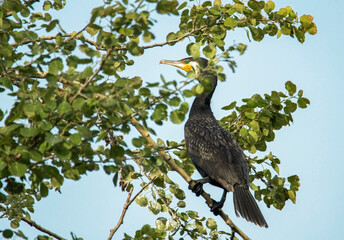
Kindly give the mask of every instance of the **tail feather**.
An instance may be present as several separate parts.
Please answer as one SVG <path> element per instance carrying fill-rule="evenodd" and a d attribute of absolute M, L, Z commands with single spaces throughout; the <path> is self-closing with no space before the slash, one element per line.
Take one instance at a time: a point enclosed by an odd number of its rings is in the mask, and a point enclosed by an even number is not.
<path fill-rule="evenodd" d="M 234 199 L 233 197 L 234 202 L 235 212 L 239 218 L 239 214 L 248 221 L 253 223 L 262 227 L 266 227 L 267 228 L 268 226 L 255 200 L 249 190 L 250 189 L 245 189 L 239 186 L 235 186 L 234 189 Z"/>

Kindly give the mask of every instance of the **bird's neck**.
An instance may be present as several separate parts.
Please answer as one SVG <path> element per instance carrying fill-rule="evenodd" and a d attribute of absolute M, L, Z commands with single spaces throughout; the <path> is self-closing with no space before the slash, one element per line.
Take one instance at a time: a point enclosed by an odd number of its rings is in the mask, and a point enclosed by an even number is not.
<path fill-rule="evenodd" d="M 211 100 L 217 84 L 217 78 L 214 74 L 214 76 L 212 76 L 212 84 L 213 88 L 212 89 L 210 92 L 204 92 L 199 96 L 196 97 L 192 105 L 190 112 L 190 117 L 191 117 L 198 114 L 204 114 L 208 115 L 210 114 L 212 115 L 211 107 L 210 106 Z"/>

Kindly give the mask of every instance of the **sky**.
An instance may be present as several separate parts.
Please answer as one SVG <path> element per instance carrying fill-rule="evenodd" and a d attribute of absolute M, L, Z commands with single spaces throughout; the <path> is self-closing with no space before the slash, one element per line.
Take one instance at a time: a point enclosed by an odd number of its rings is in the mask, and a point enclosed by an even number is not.
<path fill-rule="evenodd" d="M 344 4 L 342 0 L 315 1 L 311 0 L 275 0 L 277 7 L 290 5 L 299 15 L 312 14 L 318 27 L 318 34 L 314 36 L 307 35 L 305 44 L 301 44 L 295 39 L 283 36 L 279 39 L 267 37 L 261 42 L 249 42 L 243 30 L 231 32 L 229 42 L 246 43 L 249 47 L 244 55 L 236 58 L 238 68 L 234 74 L 224 64 L 227 81 L 219 83 L 212 101 L 212 108 L 217 120 L 227 113 L 220 108 L 234 101 L 239 101 L 256 93 L 268 93 L 274 90 L 283 91 L 285 82 L 289 80 L 305 91 L 304 95 L 312 102 L 308 109 L 296 111 L 293 124 L 278 131 L 274 142 L 268 144 L 268 150 L 273 152 L 282 162 L 280 168 L 281 175 L 286 177 L 295 174 L 300 177 L 301 187 L 295 205 L 289 200 L 282 211 L 266 207 L 264 203 L 258 203 L 269 225 L 268 229 L 258 227 L 235 216 L 230 195 L 223 209 L 239 227 L 252 239 L 320 239 L 344 239 L 343 217 L 344 209 L 342 202 L 344 191 L 341 175 L 344 163 L 341 151 L 344 147 L 343 100 L 344 53 L 343 42 L 344 36 L 341 25 L 343 21 L 341 17 Z M 32 219 L 43 226 L 69 239 L 71 230 L 78 236 L 93 240 L 108 238 L 110 228 L 115 226 L 121 213 L 127 194 L 112 186 L 112 177 L 99 171 L 85 176 L 79 181 L 66 181 L 62 188 L 62 194 L 51 192 L 48 197 L 37 203 Z M 186 57 L 185 47 L 190 40 L 186 39 L 180 44 L 147 50 L 143 56 L 135 58 L 135 65 L 123 73 L 129 76 L 140 75 L 145 82 L 158 81 L 161 73 L 169 80 L 182 80 L 173 67 L 158 64 L 161 59 L 178 59 Z M 67 32 L 84 27 L 90 16 L 91 9 L 102 1 L 84 0 L 82 1 L 68 1 L 65 9 L 55 14 Z M 122 239 L 124 231 L 133 237 L 137 228 L 147 223 L 153 225 L 156 217 L 150 214 L 147 209 L 133 204 L 128 211 L 123 225 L 112 239 Z M 212 215 L 202 199 L 194 196 L 179 175 L 171 173 L 171 178 L 180 184 L 186 193 L 186 201 L 203 216 L 215 218 L 220 229 L 230 231 L 220 218 Z M 155 42 L 163 42 L 167 33 L 178 29 L 178 17 L 170 16 L 159 16 L 153 31 L 157 33 Z M 158 137 L 178 141 L 183 139 L 183 125 L 166 124 L 156 129 Z M 220 198 L 221 192 L 210 185 L 204 188 L 216 198 Z M 21 223 L 24 232 L 32 238 L 38 233 Z M 9 228 L 7 221 L 0 218 L 0 229 Z M 10 103 L 2 102 L 2 108 Z"/>

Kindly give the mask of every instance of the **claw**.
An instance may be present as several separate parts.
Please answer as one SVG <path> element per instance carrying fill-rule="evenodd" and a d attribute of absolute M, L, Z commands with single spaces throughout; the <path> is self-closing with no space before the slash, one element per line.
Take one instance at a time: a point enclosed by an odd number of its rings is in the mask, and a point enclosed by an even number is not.
<path fill-rule="evenodd" d="M 195 184 L 192 188 L 190 184 L 188 188 L 193 192 L 195 193 L 197 197 L 201 195 L 203 192 L 203 184 L 200 182 L 195 181 Z"/>
<path fill-rule="evenodd" d="M 218 202 L 213 199 L 212 198 L 212 202 L 211 213 L 212 211 L 215 216 L 216 216 L 220 214 L 220 210 L 221 210 L 224 204 L 224 202 Z"/>

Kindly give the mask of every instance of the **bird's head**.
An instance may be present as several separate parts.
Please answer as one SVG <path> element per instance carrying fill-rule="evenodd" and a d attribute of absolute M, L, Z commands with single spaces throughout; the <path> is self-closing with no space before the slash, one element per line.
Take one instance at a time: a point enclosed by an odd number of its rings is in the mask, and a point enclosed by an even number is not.
<path fill-rule="evenodd" d="M 200 69 L 203 69 L 207 67 L 208 60 L 207 62 L 207 60 L 203 58 L 195 59 L 191 57 L 190 57 L 179 60 L 162 60 L 161 59 L 160 64 L 166 64 L 174 66 L 179 68 L 187 72 L 191 70 L 193 70 L 197 73 L 200 72 Z"/>

